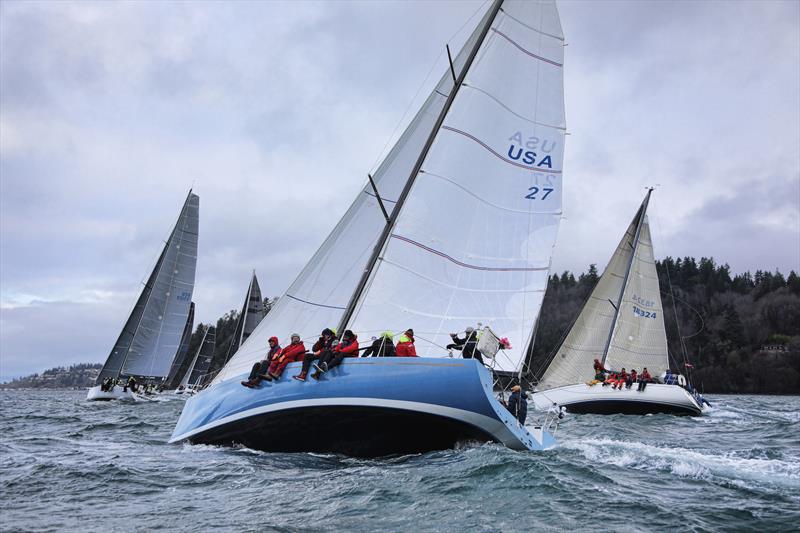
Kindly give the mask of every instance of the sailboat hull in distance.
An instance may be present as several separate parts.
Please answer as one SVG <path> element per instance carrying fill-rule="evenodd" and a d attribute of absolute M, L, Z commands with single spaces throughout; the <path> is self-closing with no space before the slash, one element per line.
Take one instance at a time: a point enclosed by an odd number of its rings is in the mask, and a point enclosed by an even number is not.
<path fill-rule="evenodd" d="M 111 391 L 102 391 L 100 385 L 97 385 L 90 388 L 87 394 L 87 400 L 92 401 L 128 400 L 131 401 L 135 401 L 136 397 L 129 388 L 126 388 L 120 385 L 115 385 Z"/>
<path fill-rule="evenodd" d="M 290 377 L 300 371 L 300 363 L 290 364 L 278 382 L 264 382 L 256 389 L 244 388 L 237 379 L 227 380 L 202 391 L 188 400 L 170 441 L 225 445 L 239 444 L 255 449 L 273 452 L 307 452 L 340 453 L 353 456 L 372 457 L 423 452 L 454 447 L 461 441 L 497 442 L 516 450 L 541 450 L 555 445 L 554 438 L 540 427 L 528 429 L 520 424 L 493 396 L 490 376 L 487 369 L 473 360 L 438 358 L 370 358 L 347 360 L 340 366 L 323 375 L 320 380 L 296 381 Z"/>
<path fill-rule="evenodd" d="M 534 393 L 532 398 L 538 410 L 548 410 L 555 404 L 560 407 L 564 407 L 568 412 L 584 414 L 650 414 L 661 413 L 696 416 L 702 414 L 703 409 L 699 402 L 686 390 L 677 385 L 670 385 L 649 383 L 643 391 L 637 391 L 637 384 L 633 384 L 630 389 L 614 389 L 610 386 L 578 384 L 565 386 Z"/>

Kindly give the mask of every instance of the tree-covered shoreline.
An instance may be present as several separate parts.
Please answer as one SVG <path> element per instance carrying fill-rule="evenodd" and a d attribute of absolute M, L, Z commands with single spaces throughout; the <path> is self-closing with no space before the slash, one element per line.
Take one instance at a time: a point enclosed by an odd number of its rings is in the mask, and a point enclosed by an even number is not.
<path fill-rule="evenodd" d="M 731 276 L 729 264 L 718 265 L 713 258 L 667 258 L 656 263 L 661 289 L 671 368 L 689 375 L 694 385 L 705 392 L 717 393 L 800 394 L 800 277 L 793 271 L 786 277 L 779 272 L 759 271 L 754 274 L 747 272 Z M 542 370 L 559 346 L 599 278 L 596 266 L 592 264 L 588 271 L 577 276 L 569 272 L 551 275 L 543 304 L 530 366 L 534 372 Z"/>

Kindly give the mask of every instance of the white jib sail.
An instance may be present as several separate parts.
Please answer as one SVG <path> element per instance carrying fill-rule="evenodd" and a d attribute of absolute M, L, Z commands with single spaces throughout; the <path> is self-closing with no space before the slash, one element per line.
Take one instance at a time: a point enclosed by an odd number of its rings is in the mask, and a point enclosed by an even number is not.
<path fill-rule="evenodd" d="M 268 348 L 267 339 L 276 335 L 284 346 L 292 333 L 299 333 L 303 339 L 315 339 L 325 327 L 336 327 L 363 273 L 367 262 L 385 225 L 385 220 L 368 181 L 347 211 L 289 288 L 252 334 L 215 378 L 212 384 L 232 378 L 250 370 L 254 362 L 262 357 Z M 454 85 L 449 70 L 443 76 L 410 123 L 373 175 L 374 180 L 387 209 L 391 212 Z M 467 52 L 480 36 L 477 29 L 467 41 L 462 50 L 453 60 L 457 69 L 465 64 Z"/>
<path fill-rule="evenodd" d="M 464 331 L 467 326 L 488 325 L 498 335 L 509 339 L 514 348 L 497 354 L 495 369 L 517 372 L 523 362 L 547 284 L 550 262 L 562 211 L 562 166 L 564 149 L 563 38 L 555 3 L 506 1 L 495 18 L 427 156 L 353 316 L 351 329 L 366 336 L 388 329 L 399 331 L 413 327 L 419 356 L 445 355 L 450 333 Z"/>
<path fill-rule="evenodd" d="M 661 375 L 668 367 L 668 351 L 661 296 L 648 220 L 645 215 L 634 258 L 619 310 L 616 324 L 606 358 L 606 366 L 618 370 L 624 367 L 629 372 L 634 368 L 639 372 L 646 366 L 652 375 Z"/>

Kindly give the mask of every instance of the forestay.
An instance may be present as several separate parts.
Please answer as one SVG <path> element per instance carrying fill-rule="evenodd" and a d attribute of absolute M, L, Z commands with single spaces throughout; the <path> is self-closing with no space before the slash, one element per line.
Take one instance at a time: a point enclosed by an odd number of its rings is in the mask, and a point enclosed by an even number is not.
<path fill-rule="evenodd" d="M 641 370 L 645 365 L 654 376 L 668 367 L 667 348 L 661 299 L 646 211 L 648 196 L 638 210 L 576 321 L 540 380 L 537 389 L 542 390 L 584 382 L 593 377 L 593 359 L 604 360 L 607 367 Z M 642 220 L 637 240 L 637 228 Z"/>
<path fill-rule="evenodd" d="M 214 380 L 217 383 L 249 371 L 253 364 L 266 353 L 268 337 L 277 336 L 285 346 L 292 333 L 299 333 L 303 339 L 314 339 L 325 327 L 336 327 L 367 265 L 368 260 L 386 223 L 371 186 L 367 182 L 345 214 L 289 288 Z M 392 210 L 432 130 L 453 86 L 451 75 L 447 71 L 376 171 L 373 177 L 387 210 Z M 467 41 L 462 51 L 454 60 L 455 68 L 465 64 L 466 53 L 476 42 L 478 35 L 477 29 Z"/>
<path fill-rule="evenodd" d="M 431 147 L 357 307 L 350 329 L 368 335 L 390 328 L 398 331 L 413 326 L 419 356 L 444 355 L 450 332 L 463 332 L 467 326 L 487 325 L 500 336 L 508 337 L 514 348 L 496 355 L 497 370 L 516 371 L 520 368 L 536 322 L 549 275 L 550 260 L 561 215 L 562 173 L 565 123 L 563 93 L 563 37 L 555 5 L 551 2 L 507 2 L 496 16 Z"/>

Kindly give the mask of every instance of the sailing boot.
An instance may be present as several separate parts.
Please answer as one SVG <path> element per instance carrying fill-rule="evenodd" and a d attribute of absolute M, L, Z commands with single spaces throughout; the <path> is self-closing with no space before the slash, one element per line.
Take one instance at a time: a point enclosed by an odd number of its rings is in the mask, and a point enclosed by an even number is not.
<path fill-rule="evenodd" d="M 300 381 L 306 381 L 306 372 L 301 372 L 299 375 L 293 376 L 293 379 Z"/>
<path fill-rule="evenodd" d="M 271 379 L 277 381 L 280 379 L 280 376 L 276 374 L 272 373 L 270 373 L 268 374 Z"/>

